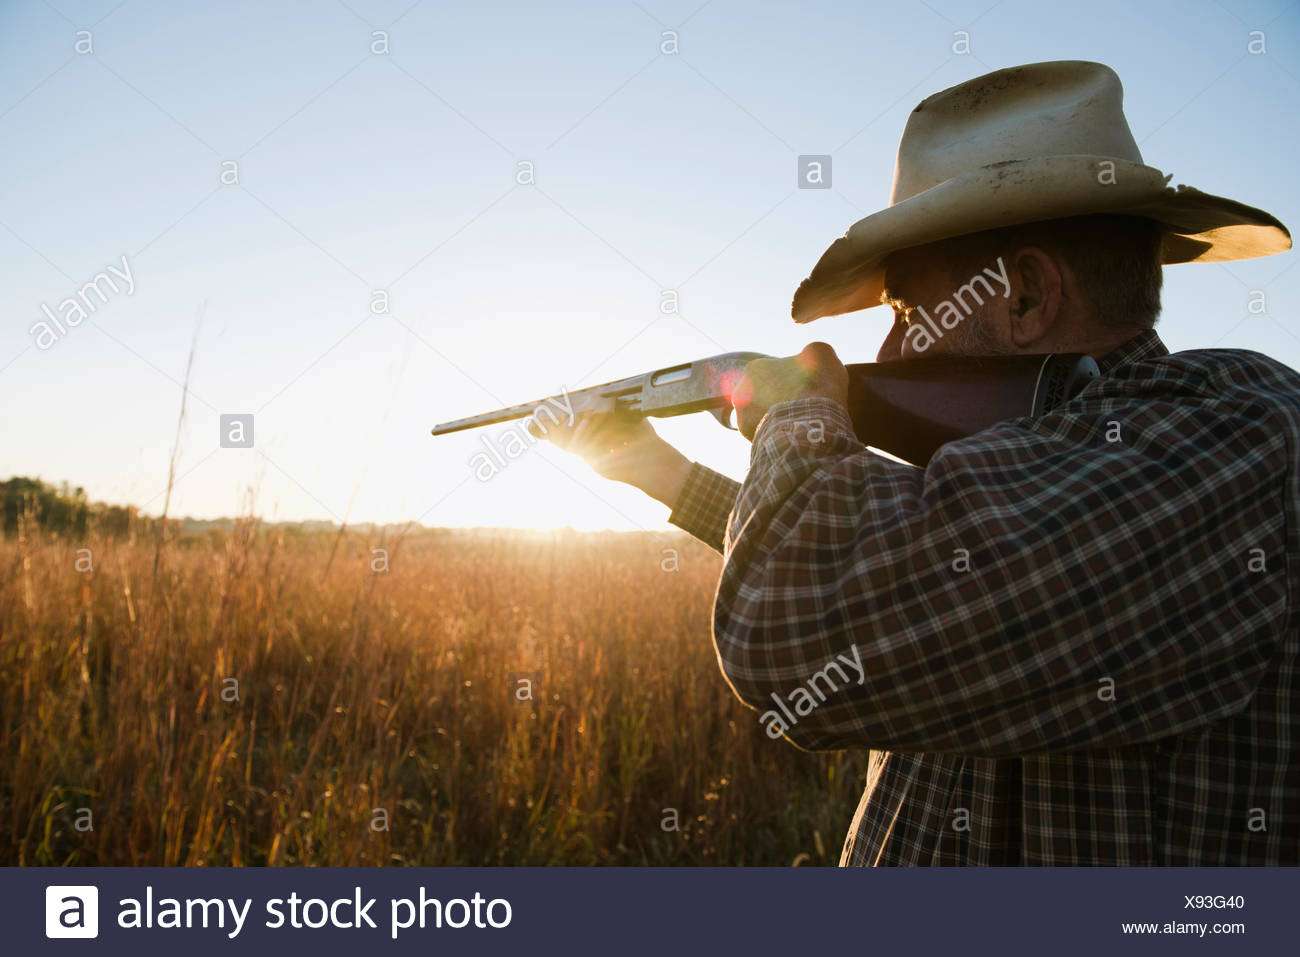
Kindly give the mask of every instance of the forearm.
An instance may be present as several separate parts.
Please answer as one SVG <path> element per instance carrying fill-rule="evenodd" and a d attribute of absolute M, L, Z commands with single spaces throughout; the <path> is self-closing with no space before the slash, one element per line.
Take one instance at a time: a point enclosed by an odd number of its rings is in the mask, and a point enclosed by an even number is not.
<path fill-rule="evenodd" d="M 737 482 L 698 463 L 688 463 L 686 474 L 673 502 L 669 521 L 720 553 L 724 551 L 726 525 L 741 486 Z"/>
<path fill-rule="evenodd" d="M 633 484 L 648 495 L 672 509 L 676 509 L 692 469 L 692 462 L 673 449 L 674 455 L 648 468 L 638 476 Z"/>

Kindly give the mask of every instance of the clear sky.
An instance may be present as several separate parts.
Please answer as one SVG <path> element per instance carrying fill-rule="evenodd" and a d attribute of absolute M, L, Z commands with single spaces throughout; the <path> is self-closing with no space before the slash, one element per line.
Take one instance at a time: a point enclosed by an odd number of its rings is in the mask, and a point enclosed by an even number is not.
<path fill-rule="evenodd" d="M 796 327 L 789 318 L 790 296 L 829 241 L 887 202 L 897 142 L 907 114 L 923 96 L 993 69 L 1046 59 L 1096 59 L 1115 67 L 1125 84 L 1127 116 L 1146 161 L 1180 182 L 1266 208 L 1294 228 L 1300 220 L 1295 103 L 1300 99 L 1300 10 L 1285 0 L 1049 3 L 1038 0 L 911 0 L 803 3 L 678 0 L 448 4 L 407 0 L 219 3 L 57 0 L 0 3 L 0 254 L 5 262 L 0 331 L 0 476 L 23 474 L 85 486 L 91 498 L 161 510 L 192 342 L 194 355 L 171 514 L 211 517 L 255 510 L 270 519 L 663 529 L 667 510 L 550 447 L 533 448 L 484 483 L 469 462 L 502 428 L 432 439 L 433 423 L 726 350 L 792 354 L 813 338 L 831 342 L 846 361 L 871 361 L 892 317 L 882 308 Z M 1168 267 L 1161 333 L 1172 350 L 1213 346 L 1257 349 L 1300 367 L 1300 272 L 1294 253 L 1253 262 Z M 660 426 L 690 456 L 740 478 L 749 446 L 703 415 Z M 131 275 L 83 322 L 40 349 L 31 327 L 110 264 Z M 832 189 L 795 189 L 798 154 L 832 155 Z M 219 415 L 254 413 L 254 448 L 219 448 Z M 1265 315 L 1250 315 L 1251 289 L 1264 291 Z M 678 296 L 678 315 L 660 312 L 665 290 Z M 388 313 L 372 312 L 377 289 L 388 294 Z"/>

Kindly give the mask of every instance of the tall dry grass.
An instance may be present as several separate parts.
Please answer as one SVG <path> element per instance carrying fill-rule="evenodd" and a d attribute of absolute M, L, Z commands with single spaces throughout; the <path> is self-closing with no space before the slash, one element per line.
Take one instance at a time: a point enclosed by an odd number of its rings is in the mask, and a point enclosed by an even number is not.
<path fill-rule="evenodd" d="M 746 864 L 833 863 L 862 785 L 867 755 L 810 755 L 766 738 L 754 714 L 736 702 L 719 675 L 709 639 L 709 610 L 720 559 L 690 539 L 664 535 L 422 534 L 387 542 L 356 536 L 304 538 L 244 521 L 229 535 L 165 541 L 61 541 L 29 531 L 0 545 L 0 863 L 149 865 L 564 864 Z M 534 702 L 519 702 L 519 674 L 538 676 Z M 388 571 L 373 572 L 374 546 L 388 549 Z M 89 548 L 93 571 L 77 571 L 78 548 Z"/>

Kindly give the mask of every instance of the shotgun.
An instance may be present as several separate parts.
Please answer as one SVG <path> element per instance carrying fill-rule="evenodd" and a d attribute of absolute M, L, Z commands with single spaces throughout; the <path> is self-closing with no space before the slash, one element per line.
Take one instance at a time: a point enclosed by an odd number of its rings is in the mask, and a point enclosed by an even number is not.
<path fill-rule="evenodd" d="M 938 357 L 849 365 L 848 407 L 859 441 L 915 465 L 924 466 L 940 446 L 1011 418 L 1042 415 L 1077 395 L 1100 371 L 1094 359 L 1081 353 L 979 357 Z M 660 369 L 607 383 L 440 424 L 431 429 L 436 436 L 547 413 L 558 423 L 557 410 L 571 419 L 598 411 L 615 411 L 639 416 L 666 417 L 708 411 L 725 427 L 733 428 L 731 395 L 748 362 L 767 356 L 750 352 L 732 352 Z"/>

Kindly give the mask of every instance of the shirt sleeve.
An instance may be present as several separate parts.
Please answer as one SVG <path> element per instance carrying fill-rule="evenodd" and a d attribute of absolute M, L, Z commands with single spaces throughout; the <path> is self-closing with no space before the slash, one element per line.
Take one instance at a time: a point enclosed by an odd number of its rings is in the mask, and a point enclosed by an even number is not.
<path fill-rule="evenodd" d="M 821 398 L 774 405 L 755 432 L 750 468 L 729 521 L 724 566 L 714 610 L 714 639 L 722 670 L 740 699 L 760 711 L 768 732 L 808 749 L 869 748 L 995 756 L 1145 743 L 1242 711 L 1255 691 L 1285 627 L 1287 593 L 1285 520 L 1286 440 L 1263 406 L 1216 413 L 1208 403 L 1111 398 L 1091 411 L 1014 420 L 941 448 L 924 470 L 864 450 L 843 405 Z"/>
<path fill-rule="evenodd" d="M 692 463 L 677 504 L 668 520 L 719 552 L 723 551 L 727 520 L 741 487 L 739 483 L 698 463 Z"/>

